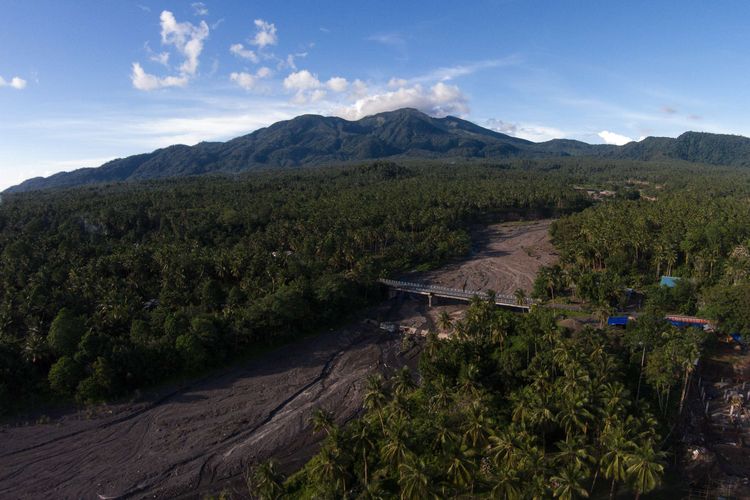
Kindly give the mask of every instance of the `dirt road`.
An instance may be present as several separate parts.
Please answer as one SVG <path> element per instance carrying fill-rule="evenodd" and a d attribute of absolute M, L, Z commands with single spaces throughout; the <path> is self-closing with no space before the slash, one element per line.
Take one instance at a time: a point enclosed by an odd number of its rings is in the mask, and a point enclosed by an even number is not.
<path fill-rule="evenodd" d="M 435 271 L 410 275 L 405 279 L 425 282 L 454 288 L 478 291 L 491 290 L 501 294 L 512 294 L 518 289 L 531 293 L 536 274 L 540 267 L 550 265 L 556 262 L 558 257 L 548 235 L 551 219 L 529 222 L 518 222 L 495 224 L 476 232 L 474 236 L 474 250 L 471 256 Z"/>

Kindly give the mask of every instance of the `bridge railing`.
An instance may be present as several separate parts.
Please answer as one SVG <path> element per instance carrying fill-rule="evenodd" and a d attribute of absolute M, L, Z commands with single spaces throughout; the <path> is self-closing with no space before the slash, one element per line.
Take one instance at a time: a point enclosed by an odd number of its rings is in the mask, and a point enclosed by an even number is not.
<path fill-rule="evenodd" d="M 479 291 L 458 289 L 421 283 L 387 279 L 380 279 L 379 282 L 387 286 L 405 291 L 410 291 L 418 293 L 432 293 L 444 295 L 450 298 L 457 298 L 470 299 L 475 296 L 483 298 L 489 298 L 489 294 L 485 291 Z M 495 294 L 495 302 L 499 304 L 517 306 L 519 306 L 516 296 L 503 294 Z M 531 306 L 537 302 L 525 297 L 523 306 Z"/>

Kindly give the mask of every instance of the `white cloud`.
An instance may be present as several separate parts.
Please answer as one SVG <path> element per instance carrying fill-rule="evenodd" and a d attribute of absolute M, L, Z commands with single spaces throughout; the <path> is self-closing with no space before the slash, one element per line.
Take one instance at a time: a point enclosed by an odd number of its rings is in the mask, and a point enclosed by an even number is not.
<path fill-rule="evenodd" d="M 259 59 L 258 55 L 252 50 L 245 48 L 243 44 L 237 43 L 230 46 L 230 52 L 236 56 L 245 59 L 249 60 L 254 63 L 258 63 Z"/>
<path fill-rule="evenodd" d="M 273 71 L 269 68 L 264 66 L 264 67 L 259 68 L 257 72 L 256 73 L 257 78 L 267 78 L 271 76 Z"/>
<path fill-rule="evenodd" d="M 317 89 L 310 93 L 309 98 L 309 102 L 316 102 L 324 98 L 327 94 L 325 90 L 319 89 Z"/>
<path fill-rule="evenodd" d="M 288 54 L 290 55 L 287 55 L 286 61 L 280 61 L 279 65 L 279 69 L 281 69 L 285 66 L 291 69 L 296 71 L 297 69 L 295 58 L 293 54 Z"/>
<path fill-rule="evenodd" d="M 10 86 L 16 89 L 20 90 L 25 88 L 27 84 L 27 81 L 19 77 L 13 77 L 10 82 Z"/>
<path fill-rule="evenodd" d="M 162 52 L 160 53 L 151 55 L 149 58 L 151 61 L 156 62 L 164 66 L 169 67 L 169 60 L 170 54 L 167 52 Z"/>
<path fill-rule="evenodd" d="M 290 74 L 284 79 L 283 84 L 284 87 L 289 90 L 296 90 L 301 91 L 319 88 L 321 84 L 317 77 L 307 70 L 302 70 Z"/>
<path fill-rule="evenodd" d="M 606 144 L 623 145 L 633 141 L 634 140 L 629 137 L 605 130 L 597 134 Z"/>
<path fill-rule="evenodd" d="M 566 137 L 566 133 L 559 129 L 553 127 L 531 124 L 522 124 L 514 135 L 519 138 L 525 139 L 534 142 L 543 142 Z"/>
<path fill-rule="evenodd" d="M 204 40 L 209 36 L 209 28 L 205 21 L 201 21 L 197 26 L 188 22 L 178 23 L 172 13 L 165 10 L 160 14 L 161 28 L 161 40 L 164 45 L 172 45 L 184 56 L 185 60 L 180 68 L 181 73 L 188 75 L 195 75 L 199 63 L 199 57 L 203 49 Z"/>
<path fill-rule="evenodd" d="M 269 59 L 276 59 L 278 62 L 277 69 L 281 70 L 286 69 L 290 69 L 297 72 L 296 58 L 303 58 L 307 57 L 308 53 L 306 52 L 299 52 L 301 53 L 288 54 L 285 60 L 277 57 L 273 55 L 268 56 Z"/>
<path fill-rule="evenodd" d="M 192 6 L 194 15 L 199 16 L 206 16 L 210 13 L 206 5 L 202 2 L 194 2 L 190 5 Z"/>
<path fill-rule="evenodd" d="M 515 136 L 518 130 L 519 126 L 516 124 L 492 118 L 486 121 L 485 124 L 486 128 L 505 134 Z"/>
<path fill-rule="evenodd" d="M 269 77 L 271 74 L 271 70 L 266 67 L 262 67 L 254 74 L 246 72 L 234 72 L 230 74 L 230 80 L 246 90 L 250 90 L 254 88 L 259 80 Z"/>
<path fill-rule="evenodd" d="M 254 22 L 257 30 L 254 38 L 249 42 L 261 48 L 271 45 L 276 45 L 278 40 L 276 32 L 278 32 L 274 24 L 257 18 Z"/>
<path fill-rule="evenodd" d="M 256 82 L 256 77 L 250 73 L 244 72 L 234 72 L 230 74 L 230 80 L 234 82 L 238 85 L 246 90 L 250 90 L 255 86 Z"/>
<path fill-rule="evenodd" d="M 307 70 L 302 70 L 290 74 L 284 79 L 283 84 L 284 88 L 291 91 L 295 91 L 295 95 L 292 99 L 292 103 L 298 105 L 319 101 L 325 97 L 326 91 L 321 88 L 323 85 L 318 78 Z"/>
<path fill-rule="evenodd" d="M 425 88 L 419 84 L 409 87 L 403 87 L 397 90 L 369 95 L 358 99 L 351 105 L 336 110 L 336 114 L 349 119 L 357 119 L 374 114 L 406 107 L 415 108 L 432 115 L 441 116 L 450 114 L 461 115 L 467 115 L 469 110 L 466 97 L 457 86 L 449 85 L 439 82 L 431 87 Z"/>
<path fill-rule="evenodd" d="M 24 89 L 27 85 L 27 81 L 19 77 L 16 76 L 11 78 L 12 79 L 8 81 L 1 77 L 0 78 L 0 87 L 10 87 L 15 89 L 20 90 Z"/>
<path fill-rule="evenodd" d="M 162 77 L 146 72 L 139 63 L 133 63 L 131 77 L 132 85 L 137 89 L 147 91 L 170 87 L 184 87 L 191 77 L 195 76 L 199 63 L 199 59 L 205 40 L 209 34 L 209 27 L 203 20 L 197 25 L 187 22 L 178 23 L 171 12 L 165 10 L 160 14 L 161 34 L 161 41 L 164 46 L 171 46 L 185 58 L 179 69 L 179 74 Z M 166 66 L 170 57 L 168 52 L 164 52 L 157 55 L 152 55 L 151 59 Z"/>
<path fill-rule="evenodd" d="M 469 75 L 485 69 L 517 65 L 520 59 L 516 56 L 510 56 L 505 58 L 488 60 L 453 66 L 439 68 L 419 77 L 410 80 L 411 83 L 423 83 L 427 81 L 448 81 L 463 76 Z"/>
<path fill-rule="evenodd" d="M 359 79 L 355 79 L 351 86 L 352 91 L 351 93 L 353 97 L 357 98 L 361 98 L 366 96 L 368 91 L 368 87 L 366 83 Z"/>
<path fill-rule="evenodd" d="M 403 46 L 406 42 L 404 38 L 401 34 L 397 33 L 384 33 L 380 34 L 377 34 L 367 37 L 367 40 L 376 42 L 384 45 L 395 46 Z"/>
<path fill-rule="evenodd" d="M 390 88 L 394 89 L 406 86 L 409 82 L 405 79 L 392 77 L 389 81 L 387 85 Z"/>
<path fill-rule="evenodd" d="M 145 72 L 139 63 L 135 62 L 132 66 L 131 80 L 134 87 L 139 90 L 148 91 L 164 88 L 175 87 L 183 87 L 187 85 L 189 79 L 186 75 L 174 76 L 169 76 L 161 78 L 155 75 L 151 74 Z"/>
<path fill-rule="evenodd" d="M 558 138 L 562 138 L 568 136 L 565 132 L 559 129 L 552 127 L 534 124 L 521 124 L 503 121 L 496 119 L 490 119 L 485 122 L 485 126 L 492 130 L 523 139 L 529 140 L 535 142 L 543 142 Z"/>
<path fill-rule="evenodd" d="M 335 92 L 342 92 L 346 90 L 349 86 L 349 82 L 345 78 L 341 77 L 332 77 L 326 82 L 326 86 L 331 90 Z"/>
<path fill-rule="evenodd" d="M 145 143 L 140 146 L 141 149 L 163 147 L 174 144 L 186 144 L 191 145 L 203 141 L 224 140 L 233 138 L 279 121 L 291 118 L 297 113 L 290 110 L 285 112 L 285 105 L 281 103 L 264 102 L 257 105 L 243 113 L 234 112 L 226 114 L 214 115 L 202 113 L 195 117 L 163 118 L 133 123 L 126 127 L 125 132 L 137 137 L 142 137 Z"/>

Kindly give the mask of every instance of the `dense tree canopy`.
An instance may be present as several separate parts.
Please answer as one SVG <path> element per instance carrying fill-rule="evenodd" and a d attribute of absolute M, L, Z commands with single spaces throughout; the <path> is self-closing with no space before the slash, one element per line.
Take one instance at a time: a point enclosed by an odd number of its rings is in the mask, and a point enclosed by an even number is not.
<path fill-rule="evenodd" d="M 580 498 L 626 488 L 637 494 L 648 492 L 660 485 L 665 464 L 660 433 L 669 421 L 665 412 L 651 413 L 651 405 L 680 387 L 679 379 L 700 347 L 703 339 L 669 334 L 669 324 L 645 321 L 637 332 L 607 332 L 587 328 L 575 334 L 558 327 L 550 313 L 540 310 L 521 316 L 496 309 L 490 302 L 475 301 L 450 338 L 442 340 L 431 334 L 426 341 L 420 364 L 418 384 L 406 368 L 386 382 L 376 376 L 368 380 L 364 403 L 366 415 L 342 429 L 319 417 L 313 420 L 316 431 L 326 433 L 321 451 L 300 471 L 285 481 L 279 474 L 272 475 L 273 466 L 265 463 L 252 471 L 251 490 L 262 498 L 484 498 Z M 660 367 L 660 376 L 645 375 L 642 389 L 638 374 L 640 358 L 628 347 L 649 338 L 654 364 Z"/>
<path fill-rule="evenodd" d="M 105 398 L 160 381 L 173 374 L 207 369 L 234 355 L 320 328 L 379 295 L 375 279 L 419 266 L 428 267 L 469 250 L 467 222 L 479 217 L 498 218 L 509 212 L 534 216 L 575 211 L 589 204 L 585 196 L 568 185 L 569 174 L 552 170 L 544 175 L 519 166 L 406 166 L 377 162 L 371 165 L 250 175 L 238 178 L 195 178 L 168 182 L 119 185 L 6 196 L 0 204 L 0 357 L 7 358 L 0 383 L 1 408 L 8 410 L 10 401 L 47 393 L 76 394 L 82 400 Z"/>

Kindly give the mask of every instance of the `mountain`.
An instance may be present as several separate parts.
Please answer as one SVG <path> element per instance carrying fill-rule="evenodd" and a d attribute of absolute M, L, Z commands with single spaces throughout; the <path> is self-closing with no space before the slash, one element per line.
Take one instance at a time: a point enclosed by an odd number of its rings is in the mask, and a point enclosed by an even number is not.
<path fill-rule="evenodd" d="M 745 167 L 750 166 L 750 138 L 734 135 L 715 134 L 698 132 L 686 132 L 676 138 L 658 137 L 650 137 L 638 142 L 632 142 L 618 148 L 611 156 L 624 159 L 646 160 L 673 159 L 718 165 L 739 166 Z"/>
<path fill-rule="evenodd" d="M 455 117 L 435 118 L 409 108 L 373 115 L 354 121 L 315 115 L 303 115 L 287 121 L 280 122 L 226 142 L 203 142 L 194 146 L 176 145 L 154 151 L 111 161 L 97 168 L 88 168 L 56 174 L 46 178 L 33 178 L 8 189 L 7 193 L 59 187 L 70 187 L 95 183 L 153 179 L 214 173 L 233 173 L 264 168 L 285 168 L 386 158 L 410 157 L 421 158 L 488 158 L 586 156 L 639 160 L 676 159 L 724 165 L 750 166 L 750 140 L 746 137 L 688 132 L 675 139 L 651 137 L 622 146 L 592 145 L 579 141 L 560 139 L 536 143 L 496 132 Z"/>

